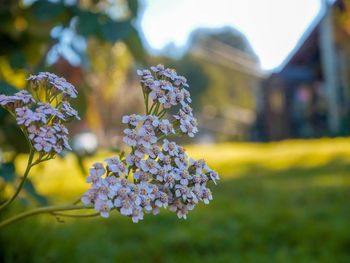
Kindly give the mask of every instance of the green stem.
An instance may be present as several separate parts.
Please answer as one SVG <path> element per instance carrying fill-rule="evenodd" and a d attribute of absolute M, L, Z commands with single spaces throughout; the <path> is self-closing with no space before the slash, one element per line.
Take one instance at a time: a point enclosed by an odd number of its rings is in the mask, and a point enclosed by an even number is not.
<path fill-rule="evenodd" d="M 150 109 L 149 110 L 148 112 L 147 110 L 147 115 L 151 114 L 151 113 L 154 108 L 154 105 L 155 107 L 157 103 L 153 103 Z"/>
<path fill-rule="evenodd" d="M 159 141 L 165 138 L 169 138 L 174 137 L 181 136 L 181 134 L 177 133 L 181 130 L 175 130 L 175 134 L 171 134 L 167 135 L 164 134 L 164 135 L 158 137 L 158 141 Z"/>
<path fill-rule="evenodd" d="M 145 97 L 144 101 L 145 100 L 146 111 L 146 115 L 148 115 L 148 110 L 149 104 L 148 106 L 149 102 L 148 104 L 149 97 L 149 93 L 148 92 L 146 96 L 143 97 Z"/>
<path fill-rule="evenodd" d="M 165 115 L 167 111 L 168 110 L 164 109 L 163 110 L 159 112 L 158 117 L 160 119 L 162 119 Z"/>
<path fill-rule="evenodd" d="M 71 214 L 56 212 L 54 212 L 50 213 L 56 216 L 69 217 L 83 218 L 92 217 L 94 217 L 100 215 L 100 213 L 99 212 L 86 214 Z"/>
<path fill-rule="evenodd" d="M 31 147 L 30 152 L 30 154 L 28 160 L 27 166 L 23 176 L 19 185 L 17 189 L 11 198 L 6 201 L 5 203 L 1 204 L 0 209 L 0 211 L 4 209 L 14 201 L 18 195 L 22 188 L 29 173 L 31 168 L 33 167 L 32 160 L 33 162 L 34 153 L 35 153 Z"/>
<path fill-rule="evenodd" d="M 37 208 L 26 212 L 24 212 L 9 218 L 1 222 L 0 223 L 0 228 L 1 228 L 8 225 L 20 220 L 24 219 L 28 217 L 40 214 L 57 212 L 58 211 L 81 210 L 79 209 L 89 209 L 93 207 L 91 207 L 80 205 L 82 206 L 72 205 L 63 205 L 59 206 L 50 206 Z"/>
<path fill-rule="evenodd" d="M 160 105 L 160 103 L 157 103 L 154 111 L 152 115 L 153 115 L 157 116 L 159 107 Z"/>

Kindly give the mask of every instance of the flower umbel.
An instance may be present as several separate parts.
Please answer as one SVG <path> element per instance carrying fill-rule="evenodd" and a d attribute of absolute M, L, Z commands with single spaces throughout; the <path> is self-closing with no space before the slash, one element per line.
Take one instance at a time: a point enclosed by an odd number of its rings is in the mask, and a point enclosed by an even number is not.
<path fill-rule="evenodd" d="M 70 102 L 71 98 L 76 98 L 77 92 L 73 85 L 68 82 L 63 78 L 58 77 L 54 74 L 46 72 L 41 72 L 37 75 L 32 75 L 27 79 L 29 83 L 27 90 L 22 90 L 11 96 L 0 95 L 0 105 L 6 109 L 15 117 L 18 124 L 27 137 L 33 149 L 40 154 L 40 159 L 49 159 L 60 153 L 65 149 L 71 149 L 68 143 L 68 130 L 64 125 L 74 119 L 80 119 L 76 110 L 70 106 Z"/>
<path fill-rule="evenodd" d="M 81 200 L 85 204 L 93 204 L 96 211 L 100 213 L 102 217 L 108 217 L 111 210 L 116 209 L 123 215 L 131 217 L 135 223 L 143 219 L 145 213 L 157 214 L 161 208 L 166 208 L 176 213 L 178 217 L 186 219 L 188 213 L 200 202 L 207 204 L 212 200 L 212 195 L 207 183 L 211 181 L 215 183 L 219 178 L 218 173 L 209 168 L 204 160 L 194 160 L 188 157 L 184 149 L 175 142 L 168 140 L 170 136 L 186 135 L 192 138 L 198 131 L 197 122 L 192 113 L 190 92 L 185 88 L 189 87 L 185 78 L 178 75 L 174 69 L 165 68 L 162 64 L 151 68 L 138 71 L 146 108 L 146 115 L 133 115 L 122 117 L 122 122 L 128 126 L 124 131 L 123 142 L 130 147 L 130 152 L 106 159 L 106 164 L 96 162 L 90 170 L 90 174 L 87 178 L 87 182 L 91 184 L 89 189 L 85 192 Z M 179 110 L 169 119 L 164 118 L 171 106 Z"/>

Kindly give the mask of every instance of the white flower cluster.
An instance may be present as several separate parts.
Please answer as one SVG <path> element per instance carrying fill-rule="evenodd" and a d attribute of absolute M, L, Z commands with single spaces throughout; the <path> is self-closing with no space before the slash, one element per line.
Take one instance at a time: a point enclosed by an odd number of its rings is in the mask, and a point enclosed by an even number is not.
<path fill-rule="evenodd" d="M 181 132 L 193 138 L 194 134 L 198 132 L 197 125 L 197 120 L 193 117 L 192 110 L 189 104 L 191 101 L 190 94 L 186 87 L 188 87 L 187 81 L 185 77 L 177 75 L 176 71 L 173 69 L 166 68 L 162 65 L 158 65 L 144 70 L 138 70 L 138 73 L 141 77 L 141 83 L 144 93 L 151 98 L 155 105 L 158 103 L 163 109 L 165 111 L 174 106 L 180 105 L 179 113 L 174 116 L 177 121 L 173 124 L 175 128 L 179 127 Z M 155 111 L 155 115 L 159 112 Z"/>
<path fill-rule="evenodd" d="M 95 163 L 91 169 L 86 181 L 92 185 L 85 193 L 82 198 L 83 204 L 93 204 L 96 211 L 100 212 L 101 216 L 108 217 L 111 210 L 116 208 L 121 214 L 132 217 L 133 223 L 143 219 L 144 213 L 158 213 L 160 208 L 166 208 L 176 213 L 179 218 L 186 218 L 188 212 L 194 208 L 197 203 L 203 202 L 207 205 L 212 198 L 211 190 L 206 186 L 209 181 L 216 182 L 219 178 L 218 174 L 207 166 L 204 160 L 194 160 L 188 157 L 184 149 L 175 142 L 165 138 L 172 135 L 185 134 L 191 137 L 197 132 L 196 122 L 192 114 L 192 110 L 189 105 L 191 101 L 189 93 L 184 87 L 188 87 L 185 78 L 177 75 L 175 71 L 159 65 L 151 68 L 153 74 L 148 70 L 138 71 L 142 78 L 141 83 L 145 98 L 150 97 L 153 103 L 147 115 L 143 116 L 135 114 L 123 117 L 122 122 L 129 126 L 124 131 L 123 142 L 132 148 L 128 154 L 106 159 L 106 166 L 101 163 Z M 180 105 L 179 113 L 175 115 L 172 122 L 165 118 L 163 113 L 168 107 L 167 102 L 172 106 Z M 158 107 L 163 107 L 159 112 Z"/>
<path fill-rule="evenodd" d="M 11 96 L 0 95 L 0 105 L 9 111 L 16 119 L 17 123 L 27 135 L 31 143 L 35 150 L 43 155 L 51 156 L 51 157 L 65 149 L 70 149 L 68 142 L 68 131 L 64 124 L 74 119 L 79 119 L 78 112 L 69 105 L 69 99 L 77 97 L 77 92 L 73 85 L 69 83 L 64 79 L 59 77 L 54 74 L 46 72 L 42 72 L 37 75 L 33 75 L 28 78 L 32 94 L 26 90 L 22 90 Z"/>

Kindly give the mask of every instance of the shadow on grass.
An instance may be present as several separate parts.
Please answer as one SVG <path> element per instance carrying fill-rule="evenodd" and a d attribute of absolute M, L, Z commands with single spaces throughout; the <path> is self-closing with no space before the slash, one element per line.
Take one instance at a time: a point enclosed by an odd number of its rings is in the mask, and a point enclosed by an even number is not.
<path fill-rule="evenodd" d="M 0 262 L 350 262 L 350 230 L 349 226 L 350 216 L 350 161 L 339 157 L 326 162 L 321 166 L 305 167 L 300 159 L 300 166 L 295 165 L 284 169 L 274 170 L 255 163 L 249 163 L 244 170 L 239 173 L 237 178 L 223 180 L 213 189 L 214 201 L 208 206 L 201 205 L 194 210 L 186 221 L 178 220 L 175 215 L 164 211 L 158 216 L 146 215 L 145 220 L 135 225 L 129 219 L 115 214 L 109 219 L 66 220 L 65 223 L 58 223 L 53 217 L 43 216 L 21 222 L 0 232 Z M 235 171 L 227 163 L 224 171 Z"/>

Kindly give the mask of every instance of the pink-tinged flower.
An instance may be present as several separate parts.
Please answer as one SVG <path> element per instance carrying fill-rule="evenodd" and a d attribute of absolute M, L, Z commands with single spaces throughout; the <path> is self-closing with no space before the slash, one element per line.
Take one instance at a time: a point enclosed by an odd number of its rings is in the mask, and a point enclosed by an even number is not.
<path fill-rule="evenodd" d="M 102 163 L 97 162 L 93 164 L 93 167 L 89 169 L 90 176 L 95 177 L 100 177 L 104 175 L 106 171 Z M 87 181 L 88 183 L 90 182 L 88 181 Z"/>
<path fill-rule="evenodd" d="M 188 158 L 186 154 L 180 154 L 174 159 L 175 163 L 179 169 L 187 169 L 188 164 L 187 161 Z"/>
<path fill-rule="evenodd" d="M 158 172 L 156 176 L 156 180 L 160 181 L 158 182 L 163 182 L 165 177 L 167 174 L 167 170 L 162 167 L 161 166 L 158 170 Z"/>
<path fill-rule="evenodd" d="M 193 179 L 192 178 L 192 175 L 191 177 L 187 170 L 181 170 L 177 169 L 177 171 L 175 173 L 175 179 L 181 182 L 180 183 L 180 184 L 186 186 L 189 184 L 189 180 Z"/>
<path fill-rule="evenodd" d="M 37 105 L 40 107 L 36 108 L 35 113 L 37 116 L 38 120 L 42 121 L 41 122 L 46 124 L 48 119 L 50 119 L 51 116 L 56 117 L 61 120 L 65 121 L 65 117 L 60 111 L 49 104 L 47 103 L 43 103 L 39 102 Z"/>
<path fill-rule="evenodd" d="M 167 194 L 163 192 L 159 192 L 156 196 L 156 198 L 155 205 L 160 208 L 162 207 L 166 208 L 168 205 L 168 196 Z"/>
<path fill-rule="evenodd" d="M 32 140 L 37 136 L 39 135 L 40 131 L 40 130 L 35 124 L 31 124 L 27 129 L 29 139 Z"/>
<path fill-rule="evenodd" d="M 81 201 L 84 203 L 82 204 L 88 205 L 95 202 L 95 201 L 97 197 L 97 189 L 95 188 L 90 188 L 92 189 L 88 189 L 83 195 L 81 199 Z"/>
<path fill-rule="evenodd" d="M 144 120 L 144 116 L 136 115 L 137 114 L 133 114 L 131 115 L 126 115 L 122 117 L 122 123 L 131 125 L 135 127 L 142 121 Z"/>
<path fill-rule="evenodd" d="M 150 71 L 146 69 L 142 70 L 137 70 L 137 74 L 142 77 L 148 79 L 146 78 L 152 77 L 152 75 Z"/>
<path fill-rule="evenodd" d="M 156 73 L 163 72 L 165 69 L 164 65 L 159 64 L 156 66 L 152 66 L 150 67 L 152 71 Z"/>
<path fill-rule="evenodd" d="M 181 198 L 184 202 L 185 201 L 189 198 L 191 198 L 191 190 L 186 186 L 181 184 L 177 184 L 176 186 L 175 184 L 175 195 L 177 198 Z"/>
<path fill-rule="evenodd" d="M 35 103 L 35 101 L 31 94 L 27 91 L 26 90 L 22 90 L 12 95 L 13 96 L 0 95 L 0 105 L 4 107 L 9 110 L 13 111 L 16 108 L 27 106 L 29 106 L 34 103 Z"/>
<path fill-rule="evenodd" d="M 143 220 L 144 213 L 143 213 L 141 208 L 134 208 L 131 215 L 133 223 L 137 223 L 141 220 Z"/>
<path fill-rule="evenodd" d="M 167 69 L 163 70 L 162 75 L 167 77 L 168 78 L 173 81 L 177 78 L 177 74 L 175 70 L 174 69 L 166 68 Z"/>
<path fill-rule="evenodd" d="M 119 175 L 119 176 L 123 176 L 123 175 L 127 174 L 128 170 L 125 164 L 116 156 L 117 157 L 108 158 L 104 160 L 108 163 L 107 164 L 108 170 Z"/>
<path fill-rule="evenodd" d="M 61 112 L 62 111 L 65 117 L 66 115 L 69 118 L 74 118 L 78 120 L 80 120 L 80 116 L 79 118 L 78 113 L 74 108 L 72 108 L 68 101 L 63 101 L 62 104 Z"/>
<path fill-rule="evenodd" d="M 141 137 L 146 135 L 150 135 L 155 136 L 155 133 L 154 128 L 149 121 L 145 121 L 145 122 L 138 130 L 138 135 Z"/>
<path fill-rule="evenodd" d="M 141 135 L 139 136 L 139 140 L 137 144 L 140 145 L 141 145 L 148 149 L 152 147 L 152 145 L 156 143 L 157 141 L 157 137 L 154 135 L 150 134 L 146 133 L 148 134 Z"/>
<path fill-rule="evenodd" d="M 31 104 L 36 102 L 35 101 L 31 94 L 27 91 L 26 90 L 22 90 L 20 91 L 16 93 L 15 93 L 13 97 L 18 101 L 22 102 L 25 105 Z"/>
<path fill-rule="evenodd" d="M 133 174 L 133 177 L 135 180 L 147 182 L 148 181 L 151 179 L 151 175 L 147 172 L 145 172 L 141 170 L 137 171 Z"/>
<path fill-rule="evenodd" d="M 77 96 L 77 91 L 73 85 L 65 80 L 64 78 L 61 78 L 57 76 L 53 76 L 49 81 L 49 82 L 53 87 L 71 98 L 76 98 Z M 52 75 L 54 75 L 53 73 Z"/>
<path fill-rule="evenodd" d="M 150 157 L 154 159 L 156 159 L 159 154 L 160 154 L 161 150 L 157 145 L 152 145 L 150 148 L 146 149 L 146 151 L 149 156 Z"/>
<path fill-rule="evenodd" d="M 181 76 L 177 76 L 177 77 L 174 82 L 175 87 L 176 86 L 180 86 L 189 87 L 189 84 L 188 86 L 187 81 L 185 77 Z"/>
<path fill-rule="evenodd" d="M 144 125 L 140 128 L 145 130 L 146 133 L 150 133 L 154 134 L 154 128 L 157 128 L 160 122 L 157 116 L 151 115 L 145 117 Z"/>
<path fill-rule="evenodd" d="M 202 186 L 201 198 L 205 204 L 209 204 L 209 203 L 213 198 L 212 199 L 212 194 L 209 188 L 203 187 Z"/>
<path fill-rule="evenodd" d="M 145 158 L 144 157 L 147 153 L 148 149 L 146 148 L 142 145 L 138 145 L 135 150 L 134 154 L 141 159 Z"/>
<path fill-rule="evenodd" d="M 97 199 L 94 205 L 95 210 L 99 212 L 102 217 L 107 218 L 109 217 L 109 213 L 112 208 L 113 208 L 113 204 L 111 200 L 105 200 Z"/>
<path fill-rule="evenodd" d="M 170 120 L 164 119 L 163 119 L 158 126 L 158 128 L 163 134 L 167 135 L 171 133 L 175 134 L 175 130 L 173 129 L 172 124 L 168 121 Z"/>
<path fill-rule="evenodd" d="M 170 142 L 166 139 L 164 139 L 163 142 L 163 149 L 164 151 L 169 153 L 170 156 L 178 156 L 179 154 L 179 150 L 177 144 L 174 142 Z"/>
<path fill-rule="evenodd" d="M 15 110 L 16 114 L 16 116 L 17 124 L 20 125 L 28 126 L 32 123 L 36 121 L 38 121 L 38 117 L 32 110 L 27 107 L 21 107 L 23 108 L 18 108 Z"/>
<path fill-rule="evenodd" d="M 215 183 L 213 184 L 217 184 L 217 182 L 215 181 L 220 180 L 218 173 L 215 171 L 211 170 L 208 172 L 209 178 Z"/>
<path fill-rule="evenodd" d="M 194 125 L 188 120 L 181 119 L 180 122 L 180 130 L 184 133 L 188 135 L 190 137 L 194 137 L 194 134 L 198 131 L 195 125 Z"/>
<path fill-rule="evenodd" d="M 122 199 L 119 208 L 120 206 L 120 212 L 122 215 L 126 215 L 127 216 L 132 215 L 133 209 L 133 205 L 129 197 L 126 196 L 123 200 Z M 114 205 L 117 207 L 119 207 L 116 204 Z M 119 203 L 118 204 L 119 206 Z"/>
<path fill-rule="evenodd" d="M 174 176 L 172 173 L 167 173 L 166 175 L 165 173 L 164 180 L 164 185 L 165 187 L 170 189 L 174 188 L 175 184 L 176 184 Z"/>
<path fill-rule="evenodd" d="M 45 140 L 44 138 L 40 137 L 36 137 L 34 140 L 34 147 L 38 152 L 42 152 L 43 151 L 47 153 L 50 153 L 53 148 L 53 145 Z"/>
<path fill-rule="evenodd" d="M 179 219 L 180 218 L 187 219 L 187 215 L 189 211 L 189 207 L 184 204 L 179 200 L 177 198 L 174 203 L 170 205 L 169 210 L 175 212 L 177 212 L 176 213 Z"/>
<path fill-rule="evenodd" d="M 46 72 L 41 72 L 36 75 L 31 75 L 27 80 L 32 83 L 35 87 L 36 88 L 42 84 L 43 85 L 49 85 L 60 93 L 71 98 L 76 98 L 77 96 L 77 91 L 73 85 L 65 80 L 64 78 L 61 78 L 56 75 L 52 73 Z"/>
<path fill-rule="evenodd" d="M 206 166 L 207 168 L 205 161 L 203 159 L 197 160 L 193 160 L 191 157 L 189 161 L 190 167 L 191 170 L 193 168 L 196 172 L 197 173 L 202 173 L 203 170 Z"/>
<path fill-rule="evenodd" d="M 146 212 L 148 213 L 152 211 L 153 207 L 152 209 L 152 200 L 148 197 L 146 196 L 141 198 L 141 203 L 140 205 L 145 211 Z"/>
<path fill-rule="evenodd" d="M 127 165 L 132 166 L 138 167 L 139 169 L 140 165 L 141 158 L 140 158 L 137 156 L 132 154 L 128 154 L 126 157 L 126 161 Z"/>
<path fill-rule="evenodd" d="M 172 157 L 169 155 L 165 155 L 167 154 L 160 153 L 159 155 L 159 159 L 160 163 L 164 169 L 166 169 L 168 171 L 172 170 L 173 168 L 171 164 L 172 162 Z"/>
<path fill-rule="evenodd" d="M 140 168 L 145 172 L 149 172 L 153 174 L 157 174 L 159 166 L 159 165 L 155 160 L 148 158 L 150 159 L 142 160 L 140 162 Z"/>
<path fill-rule="evenodd" d="M 124 132 L 125 136 L 123 138 L 123 142 L 130 146 L 136 146 L 137 144 L 138 136 L 135 130 L 127 129 L 125 129 Z"/>

